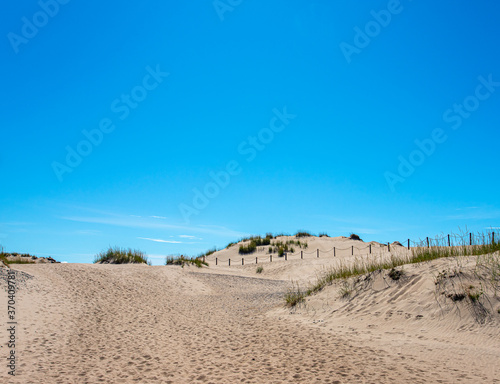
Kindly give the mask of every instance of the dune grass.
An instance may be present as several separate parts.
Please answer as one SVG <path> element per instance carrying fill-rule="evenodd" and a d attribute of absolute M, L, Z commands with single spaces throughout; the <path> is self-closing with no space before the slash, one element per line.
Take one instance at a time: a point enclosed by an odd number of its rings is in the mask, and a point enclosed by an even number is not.
<path fill-rule="evenodd" d="M 251 240 L 249 241 L 251 242 L 246 245 L 240 245 L 239 250 L 239 254 L 249 254 L 254 253 L 257 249 L 258 246 L 267 246 L 271 244 L 272 235 L 268 235 L 264 238 L 260 237 L 261 236 L 256 236 L 249 238 L 244 239 L 240 241 L 246 241 Z"/>
<path fill-rule="evenodd" d="M 167 256 L 165 265 L 179 265 L 183 268 L 186 265 L 194 265 L 199 268 L 201 268 L 204 266 L 208 266 L 209 264 L 198 257 L 186 257 L 182 255 L 180 257 L 168 256 Z"/>
<path fill-rule="evenodd" d="M 4 262 L 6 265 L 11 264 L 35 264 L 35 261 L 31 259 L 27 260 L 21 260 L 23 259 L 17 260 L 10 260 L 6 257 L 13 256 L 28 257 L 30 258 L 35 257 L 27 253 L 20 254 L 16 252 L 14 253 L 8 253 L 4 252 L 4 248 L 0 246 L 0 260 Z"/>
<path fill-rule="evenodd" d="M 95 256 L 94 263 L 102 263 L 125 264 L 133 263 L 136 264 L 144 264 L 151 265 L 151 263 L 143 252 L 139 250 L 134 250 L 130 248 L 127 249 L 118 247 L 109 247 L 108 249 L 99 253 Z"/>
<path fill-rule="evenodd" d="M 213 254 L 219 250 L 215 247 L 214 247 L 212 248 L 207 251 L 203 253 L 199 254 L 198 258 L 202 258 L 203 256 L 207 257 Z"/>
<path fill-rule="evenodd" d="M 293 290 L 285 295 L 285 301 L 287 306 L 292 307 L 304 301 L 306 297 L 314 294 L 322 290 L 325 286 L 330 285 L 335 281 L 340 280 L 346 280 L 350 278 L 381 270 L 392 270 L 403 265 L 421 263 L 443 258 L 461 256 L 474 256 L 489 255 L 494 253 L 500 251 L 500 241 L 487 241 L 491 238 L 491 234 L 487 235 L 480 234 L 477 238 L 482 239 L 473 245 L 468 245 L 464 244 L 459 246 L 446 247 L 442 246 L 426 247 L 420 247 L 414 248 L 408 253 L 399 255 L 391 254 L 389 258 L 379 259 L 356 258 L 353 262 L 349 263 L 340 262 L 340 264 L 331 268 L 318 278 L 316 282 L 303 291 L 298 286 Z M 500 266 L 498 262 L 498 258 L 494 258 L 478 259 L 477 263 L 488 270 L 494 279 L 500 277 Z"/>
<path fill-rule="evenodd" d="M 34 264 L 37 263 L 33 260 L 8 260 L 4 259 L 5 264 Z"/>
<path fill-rule="evenodd" d="M 299 238 L 302 237 L 308 237 L 312 236 L 310 232 L 303 230 L 299 230 L 295 235 L 295 237 Z"/>

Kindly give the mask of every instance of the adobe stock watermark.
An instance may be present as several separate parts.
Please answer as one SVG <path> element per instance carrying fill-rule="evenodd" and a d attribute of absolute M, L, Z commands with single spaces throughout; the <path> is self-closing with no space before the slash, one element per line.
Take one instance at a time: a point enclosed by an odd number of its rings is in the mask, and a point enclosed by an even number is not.
<path fill-rule="evenodd" d="M 183 203 L 179 204 L 179 210 L 186 224 L 189 224 L 189 218 L 193 215 L 197 215 L 209 205 L 210 201 L 218 197 L 221 191 L 225 189 L 229 185 L 232 178 L 238 175 L 243 171 L 243 167 L 238 160 L 230 160 L 226 165 L 224 169 L 217 172 L 209 172 L 210 181 L 206 183 L 204 187 L 200 189 L 196 188 L 192 189 L 193 195 L 191 205 Z M 273 109 L 273 117 L 270 119 L 268 127 L 261 129 L 256 136 L 250 136 L 239 144 L 237 148 L 239 155 L 244 156 L 244 160 L 248 163 L 252 162 L 274 139 L 276 134 L 283 132 L 293 119 L 297 117 L 295 114 L 289 114 L 285 105 L 281 111 L 276 108 Z"/>
<path fill-rule="evenodd" d="M 79 141 L 74 148 L 69 145 L 65 147 L 66 154 L 64 163 L 53 161 L 51 165 L 54 172 L 60 183 L 63 181 L 63 176 L 67 173 L 72 173 L 74 169 L 82 163 L 84 158 L 88 157 L 93 151 L 95 147 L 99 146 L 103 142 L 105 134 L 110 134 L 116 129 L 116 125 L 111 118 L 105 117 L 100 120 L 97 128 L 90 130 L 82 130 L 81 133 L 85 138 Z M 132 110 L 136 109 L 147 97 L 150 91 L 155 90 L 164 80 L 170 74 L 161 70 L 159 64 L 153 69 L 150 65 L 145 68 L 147 73 L 143 78 L 141 84 L 132 88 L 129 93 L 123 94 L 120 97 L 113 100 L 110 106 L 111 112 L 117 115 L 117 118 L 121 121 L 125 120 L 130 114 Z"/>
<path fill-rule="evenodd" d="M 398 157 L 399 163 L 396 173 L 386 171 L 384 176 L 388 185 L 392 192 L 395 192 L 395 187 L 398 183 L 402 183 L 413 174 L 418 167 L 424 164 L 427 158 L 433 155 L 439 145 L 445 143 L 449 137 L 445 130 L 441 128 L 435 128 L 431 133 L 430 137 L 422 140 L 415 140 L 414 142 L 417 148 L 410 153 L 407 158 L 400 156 Z M 460 103 L 455 103 L 452 108 L 447 109 L 443 114 L 443 121 L 448 124 L 451 130 L 458 130 L 462 125 L 464 120 L 468 119 L 480 106 L 481 102 L 488 100 L 500 85 L 500 81 L 494 81 L 491 73 L 487 78 L 480 76 L 478 78 L 478 84 L 475 89 L 474 93 L 468 96 Z"/>
<path fill-rule="evenodd" d="M 399 0 L 389 0 L 385 9 L 379 11 L 371 10 L 370 13 L 372 20 L 368 21 L 363 28 L 356 26 L 353 28 L 355 33 L 352 44 L 348 43 L 344 41 L 339 44 L 339 46 L 348 64 L 351 63 L 353 54 L 359 55 L 365 47 L 366 48 L 381 32 L 385 28 L 387 28 L 393 19 L 393 16 L 400 14 L 405 9 Z M 407 0 L 411 2 L 413 0 Z"/>
<path fill-rule="evenodd" d="M 233 12 L 236 7 L 240 5 L 243 1 L 244 0 L 214 0 L 212 4 L 218 16 L 221 21 L 224 21 L 225 17 L 224 14 L 228 12 Z"/>
<path fill-rule="evenodd" d="M 19 53 L 19 47 L 23 44 L 28 44 L 29 41 L 38 35 L 40 29 L 44 28 L 49 22 L 53 18 L 59 13 L 61 7 L 59 6 L 68 4 L 71 0 L 41 0 L 37 2 L 40 10 L 34 13 L 30 19 L 26 17 L 21 18 L 22 25 L 20 31 L 20 35 L 13 32 L 8 32 L 7 37 L 15 53 Z"/>

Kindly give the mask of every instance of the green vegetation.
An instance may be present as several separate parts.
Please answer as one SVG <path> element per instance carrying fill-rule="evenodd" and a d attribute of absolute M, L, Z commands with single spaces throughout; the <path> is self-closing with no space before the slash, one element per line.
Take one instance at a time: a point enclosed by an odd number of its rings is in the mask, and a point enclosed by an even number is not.
<path fill-rule="evenodd" d="M 294 307 L 299 304 L 303 303 L 305 300 L 305 296 L 306 296 L 301 290 L 299 285 L 297 283 L 296 287 L 292 286 L 288 291 L 285 296 L 285 298 L 286 306 L 290 307 Z"/>
<path fill-rule="evenodd" d="M 321 238 L 322 237 L 331 237 L 325 232 L 320 232 L 318 236 Z"/>
<path fill-rule="evenodd" d="M 5 264 L 9 263 L 7 262 L 6 253 L 5 255 L 3 246 L 0 246 L 0 260 L 4 262 Z"/>
<path fill-rule="evenodd" d="M 351 240 L 362 241 L 362 239 L 357 234 L 351 233 L 349 237 Z"/>
<path fill-rule="evenodd" d="M 182 255 L 180 257 L 168 256 L 167 256 L 165 265 L 179 265 L 183 268 L 186 265 L 194 265 L 199 268 L 201 268 L 204 266 L 208 266 L 209 264 L 198 257 L 197 258 L 193 257 L 186 257 Z"/>
<path fill-rule="evenodd" d="M 477 268 L 481 267 L 488 272 L 490 281 L 497 282 L 500 278 L 500 257 L 490 255 L 496 252 L 500 251 L 500 241 L 488 242 L 491 236 L 480 235 L 479 238 L 484 240 L 475 245 L 465 245 L 450 247 L 420 247 L 412 249 L 411 253 L 405 254 L 399 256 L 391 255 L 389 259 L 361 259 L 357 258 L 350 264 L 341 263 L 337 266 L 333 267 L 318 278 L 315 284 L 310 287 L 305 291 L 298 290 L 292 293 L 288 293 L 285 298 L 286 302 L 299 302 L 299 295 L 303 299 L 322 290 L 326 286 L 340 279 L 346 279 L 370 273 L 381 270 L 391 270 L 393 276 L 401 277 L 401 271 L 396 271 L 395 268 L 408 264 L 412 264 L 426 262 L 441 258 L 461 256 L 475 256 L 488 255 L 487 258 L 477 259 Z M 468 297 L 473 301 L 478 299 L 483 293 L 469 290 Z M 292 296 L 295 300 L 289 300 Z"/>
<path fill-rule="evenodd" d="M 275 238 L 287 236 L 287 237 L 292 235 L 285 233 L 280 233 L 278 234 L 277 234 L 273 237 Z"/>
<path fill-rule="evenodd" d="M 308 237 L 312 236 L 309 232 L 302 230 L 300 231 L 298 231 L 295 235 L 295 237 L 299 238 L 302 237 Z"/>
<path fill-rule="evenodd" d="M 146 256 L 143 252 L 138 250 L 134 250 L 130 248 L 127 249 L 118 247 L 110 247 L 106 250 L 101 252 L 95 256 L 94 263 L 126 264 L 130 263 L 145 264 L 151 265 Z"/>
<path fill-rule="evenodd" d="M 307 249 L 308 245 L 307 242 L 302 242 L 298 240 L 287 240 L 286 242 L 280 241 L 276 241 L 272 243 L 273 247 L 269 247 L 269 253 L 278 253 L 278 257 L 282 257 L 286 251 L 287 252 L 295 253 L 295 248 L 291 245 L 295 245 L 302 249 L 302 248 Z"/>
<path fill-rule="evenodd" d="M 272 237 L 267 236 L 264 238 L 259 237 L 261 236 L 255 236 L 245 239 L 240 240 L 243 241 L 249 241 L 250 239 L 250 243 L 245 246 L 246 245 L 240 245 L 239 249 L 239 253 L 242 254 L 250 254 L 256 251 L 258 246 L 267 246 L 271 244 L 271 241 Z"/>
<path fill-rule="evenodd" d="M 12 253 L 8 253 L 4 252 L 4 248 L 0 245 L 0 260 L 4 262 L 6 265 L 11 264 L 34 264 L 37 257 L 29 254 L 24 253 L 22 254 L 16 252 Z M 22 258 L 29 258 L 26 260 L 21 259 L 13 260 L 9 260 L 8 258 L 9 256 L 13 256 L 15 257 L 19 256 Z"/>
<path fill-rule="evenodd" d="M 257 247 L 255 242 L 251 241 L 247 246 L 241 245 L 240 245 L 239 249 L 239 253 L 242 254 L 250 254 L 256 251 Z"/>
<path fill-rule="evenodd" d="M 473 303 L 477 302 L 484 293 L 482 289 L 479 290 L 477 289 L 472 285 L 470 285 L 467 290 L 467 295 L 468 297 L 471 301 Z"/>
<path fill-rule="evenodd" d="M 5 264 L 34 264 L 37 263 L 33 260 L 4 260 Z"/>
<path fill-rule="evenodd" d="M 202 258 L 203 258 L 203 256 L 207 257 L 213 254 L 218 251 L 216 247 L 213 248 L 209 250 L 204 253 L 202 253 L 197 257 Z"/>
<path fill-rule="evenodd" d="M 264 268 L 262 266 L 258 266 L 256 270 L 257 275 L 258 274 L 261 274 L 263 272 Z"/>

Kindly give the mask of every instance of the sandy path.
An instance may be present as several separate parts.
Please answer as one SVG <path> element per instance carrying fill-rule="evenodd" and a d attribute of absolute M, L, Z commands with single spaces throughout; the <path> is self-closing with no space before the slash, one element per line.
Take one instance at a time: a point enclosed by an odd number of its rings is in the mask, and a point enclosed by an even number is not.
<path fill-rule="evenodd" d="M 284 383 L 293 382 L 316 383 L 361 383 L 408 382 L 416 383 L 439 382 L 445 383 L 466 382 L 470 379 L 465 371 L 448 369 L 446 363 L 398 353 L 391 354 L 384 350 L 349 342 L 347 334 L 327 332 L 320 328 L 270 314 L 283 303 L 282 296 L 289 286 L 288 282 L 217 274 L 193 273 L 187 268 L 134 266 L 60 264 L 56 265 L 19 265 L 14 267 L 33 276 L 18 293 L 19 333 L 19 359 L 17 377 L 13 380 L 6 375 L 6 368 L 2 367 L 0 377 L 11 383 L 192 383 Z M 1 324 L 5 323 L 5 313 L 0 313 Z M 4 294 L 0 305 L 4 306 Z"/>

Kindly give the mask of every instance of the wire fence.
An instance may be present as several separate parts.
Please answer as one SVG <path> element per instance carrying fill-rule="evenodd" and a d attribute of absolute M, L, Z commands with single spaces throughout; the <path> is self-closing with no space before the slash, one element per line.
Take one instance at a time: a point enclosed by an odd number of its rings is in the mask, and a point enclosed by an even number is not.
<path fill-rule="evenodd" d="M 352 246 L 343 248 L 335 247 L 325 250 L 318 249 L 308 252 L 301 250 L 297 252 L 285 252 L 281 255 L 274 253 L 270 253 L 264 256 L 246 256 L 239 258 L 230 258 L 223 260 L 215 256 L 215 266 L 223 266 L 257 264 L 265 262 L 296 260 L 318 258 L 326 256 L 340 257 L 343 256 L 368 255 L 374 254 L 378 255 L 395 251 L 405 250 L 409 251 L 413 248 L 449 247 L 468 246 L 491 244 L 497 243 L 500 237 L 498 232 L 479 233 L 475 234 L 471 232 L 462 235 L 452 234 L 434 237 L 429 237 L 415 241 L 408 239 L 402 242 L 385 243 L 387 244 L 373 242 L 361 247 Z M 206 261 L 205 256 L 203 256 L 203 261 Z"/>

